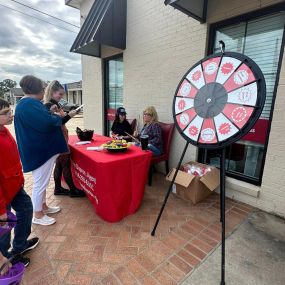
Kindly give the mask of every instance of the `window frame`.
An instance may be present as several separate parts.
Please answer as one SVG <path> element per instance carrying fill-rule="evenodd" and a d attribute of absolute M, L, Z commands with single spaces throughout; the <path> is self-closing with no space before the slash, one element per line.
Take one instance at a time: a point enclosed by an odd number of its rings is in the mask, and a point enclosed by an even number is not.
<path fill-rule="evenodd" d="M 102 60 L 103 78 L 103 109 L 102 113 L 103 117 L 102 122 L 103 120 L 103 128 L 104 134 L 105 136 L 109 136 L 108 131 L 107 114 L 109 102 L 109 92 L 108 85 L 107 85 L 109 81 L 109 67 L 108 62 L 115 59 L 122 58 L 124 61 L 123 54 L 124 53 L 119 53 L 121 54 L 116 54 L 116 55 L 105 58 Z"/>
<path fill-rule="evenodd" d="M 268 16 L 271 14 L 275 14 L 282 11 L 285 11 L 285 3 L 280 3 L 275 5 L 241 15 L 215 23 L 211 24 L 209 27 L 208 45 L 207 50 L 207 55 L 212 54 L 214 50 L 215 36 L 216 31 L 223 28 L 241 23 L 246 22 L 246 26 L 248 21 L 256 19 L 263 16 Z M 264 154 L 261 163 L 260 177 L 257 179 L 251 178 L 238 173 L 235 173 L 226 171 L 226 176 L 230 177 L 247 182 L 254 185 L 260 186 L 262 183 L 263 174 L 264 170 L 265 162 L 268 146 L 273 114 L 274 112 L 275 103 L 277 91 L 279 84 L 280 74 L 284 52 L 285 38 L 285 24 L 283 28 L 283 33 L 280 51 L 276 78 L 274 87 L 268 127 L 265 144 L 264 145 Z M 199 149 L 198 154 L 198 161 L 204 163 L 206 160 L 207 150 L 203 149 Z"/>

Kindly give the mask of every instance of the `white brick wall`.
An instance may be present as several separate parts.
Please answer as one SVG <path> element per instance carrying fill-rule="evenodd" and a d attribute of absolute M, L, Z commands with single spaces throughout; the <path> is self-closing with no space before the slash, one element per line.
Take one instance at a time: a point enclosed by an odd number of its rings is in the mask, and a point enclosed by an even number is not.
<path fill-rule="evenodd" d="M 103 133 L 103 117 L 102 113 L 103 107 L 102 95 L 103 97 L 102 74 L 101 59 L 89 56 L 83 55 L 81 56 L 82 63 L 82 88 L 83 92 L 84 112 L 84 127 L 90 129 L 94 129 L 96 133 Z M 87 1 L 83 1 L 83 4 L 81 5 L 80 14 L 86 18 L 94 0 L 89 0 Z"/>
<path fill-rule="evenodd" d="M 223 0 L 212 0 L 208 1 L 208 22 L 211 23 L 217 22 L 222 20 L 236 16 L 262 8 L 282 2 L 284 2 L 284 0 L 240 0 L 236 1 L 230 0 L 225 1 Z"/>
<path fill-rule="evenodd" d="M 124 53 L 124 104 L 127 109 L 129 118 L 142 119 L 142 110 L 149 105 L 154 105 L 157 109 L 161 121 L 172 122 L 172 99 L 178 83 L 182 77 L 191 66 L 206 54 L 208 24 L 202 24 L 169 6 L 165 7 L 162 0 L 129 0 L 127 15 L 127 47 Z M 227 188 L 229 196 L 270 212 L 285 216 L 285 174 L 285 143 L 284 128 L 285 114 L 284 110 L 285 100 L 285 61 L 283 61 L 273 118 L 262 184 L 259 197 L 255 198 L 246 194 Z M 82 60 L 83 68 L 83 87 L 84 101 L 87 106 L 85 110 L 85 126 L 94 128 L 98 132 L 102 131 L 102 85 L 101 60 L 83 56 Z M 231 0 L 209 0 L 208 23 L 212 23 L 239 15 L 283 1 L 279 0 L 241 0 L 237 1 Z M 170 165 L 175 167 L 186 142 L 175 132 L 172 145 Z M 196 159 L 197 151 L 195 147 L 190 146 L 184 161 Z M 83 2 L 82 10 L 85 14 L 87 8 L 93 0 Z M 245 182 L 242 187 L 255 188 Z M 107 55 L 105 50 L 103 55 Z"/>
<path fill-rule="evenodd" d="M 159 115 L 159 119 L 164 122 L 172 122 L 172 102 L 174 93 L 181 78 L 191 66 L 205 54 L 205 46 L 207 27 L 179 12 L 169 7 L 165 7 L 162 1 L 158 0 L 153 0 L 149 1 L 128 1 L 127 36 L 127 48 L 124 53 L 125 78 L 124 93 L 125 106 L 130 117 L 138 117 L 137 113 L 141 115 L 144 108 L 149 105 L 154 105 L 157 109 Z M 175 165 L 178 160 L 184 146 L 186 142 L 181 137 L 175 134 L 172 145 L 170 165 Z M 185 161 L 196 159 L 196 148 L 191 146 L 185 158 Z"/>

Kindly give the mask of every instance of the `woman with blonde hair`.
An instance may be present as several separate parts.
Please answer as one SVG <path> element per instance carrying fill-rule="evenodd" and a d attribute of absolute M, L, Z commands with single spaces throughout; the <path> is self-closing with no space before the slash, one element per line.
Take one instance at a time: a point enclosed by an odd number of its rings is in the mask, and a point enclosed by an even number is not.
<path fill-rule="evenodd" d="M 55 166 L 54 171 L 54 180 L 55 184 L 54 195 L 68 195 L 71 197 L 84 197 L 85 193 L 82 191 L 77 189 L 73 182 L 71 171 L 70 166 L 71 168 L 70 151 L 57 157 Z M 67 114 L 62 110 L 58 102 L 61 100 L 64 94 L 64 88 L 56 79 L 48 84 L 45 90 L 44 99 L 44 103 L 47 109 L 57 115 L 62 117 L 62 131 L 65 138 L 67 145 L 68 143 L 68 131 L 65 125 L 71 118 L 75 116 L 77 112 L 74 109 Z M 65 181 L 69 187 L 70 191 L 61 187 L 61 179 L 62 175 L 64 177 Z"/>
<path fill-rule="evenodd" d="M 144 136 L 148 136 L 148 149 L 153 152 L 153 155 L 156 156 L 160 155 L 163 151 L 162 132 L 160 125 L 158 123 L 158 117 L 157 112 L 154 106 L 148 106 L 143 112 L 143 119 L 144 125 L 140 133 L 139 133 L 139 137 Z M 135 136 L 137 136 L 138 135 L 135 131 Z"/>

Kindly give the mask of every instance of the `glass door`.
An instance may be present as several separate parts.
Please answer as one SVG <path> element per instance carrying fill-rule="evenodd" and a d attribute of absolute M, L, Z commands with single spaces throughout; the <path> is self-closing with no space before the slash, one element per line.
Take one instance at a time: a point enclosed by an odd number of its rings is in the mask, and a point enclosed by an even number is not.
<path fill-rule="evenodd" d="M 104 115 L 105 113 L 104 121 L 105 131 L 105 135 L 109 136 L 112 124 L 115 118 L 116 110 L 119 107 L 123 106 L 123 88 L 124 68 L 123 59 L 122 55 L 121 55 L 114 58 L 110 58 L 105 60 L 105 110 Z"/>

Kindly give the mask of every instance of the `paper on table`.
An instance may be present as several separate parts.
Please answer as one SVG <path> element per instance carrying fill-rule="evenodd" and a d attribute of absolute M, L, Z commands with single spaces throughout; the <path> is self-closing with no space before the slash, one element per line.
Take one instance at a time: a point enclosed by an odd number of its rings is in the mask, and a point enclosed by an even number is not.
<path fill-rule="evenodd" d="M 88 141 L 82 141 L 74 143 L 77 145 L 82 145 L 89 144 L 92 142 Z"/>
<path fill-rule="evenodd" d="M 99 151 L 103 150 L 103 147 L 97 147 L 99 146 L 95 147 L 97 146 L 93 147 L 87 147 L 87 150 L 92 150 Z"/>

